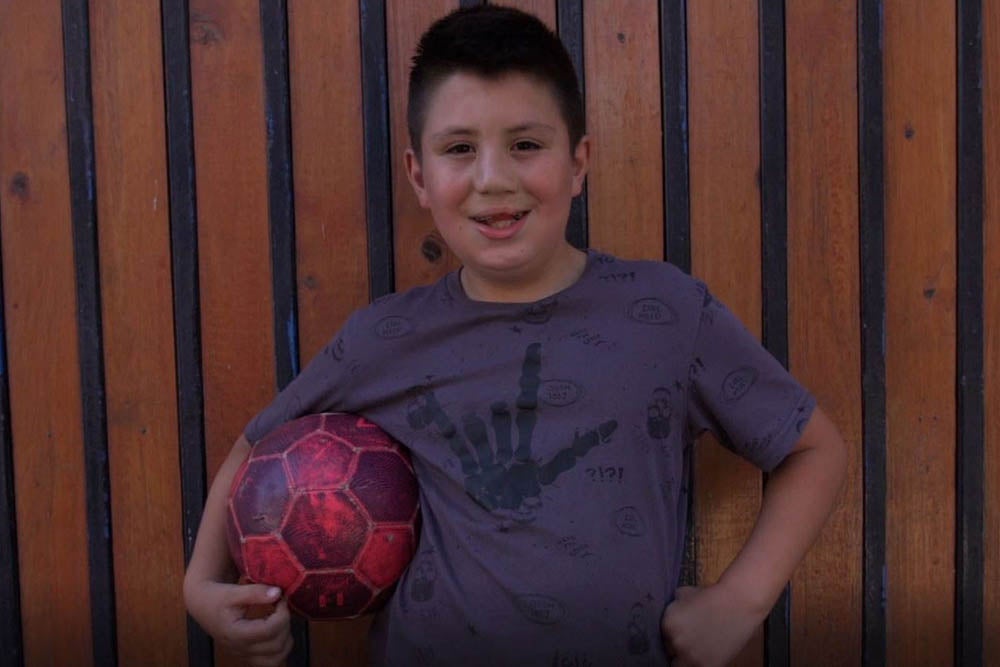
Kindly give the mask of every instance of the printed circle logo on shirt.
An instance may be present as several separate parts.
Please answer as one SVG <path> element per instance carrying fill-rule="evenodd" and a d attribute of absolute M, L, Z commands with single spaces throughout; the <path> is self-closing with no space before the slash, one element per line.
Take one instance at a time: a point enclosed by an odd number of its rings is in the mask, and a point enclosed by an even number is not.
<path fill-rule="evenodd" d="M 565 607 L 560 601 L 549 596 L 538 594 L 528 594 L 515 597 L 514 601 L 517 608 L 527 619 L 537 624 L 548 625 L 558 623 L 565 614 Z"/>
<path fill-rule="evenodd" d="M 552 379 L 542 382 L 539 391 L 539 398 L 544 402 L 555 407 L 562 407 L 570 405 L 579 400 L 583 392 L 579 385 L 570 380 Z"/>
<path fill-rule="evenodd" d="M 747 393 L 757 380 L 759 373 L 754 367 L 741 367 L 727 375 L 723 383 L 722 390 L 724 399 L 728 402 L 734 402 L 740 400 Z"/>
<path fill-rule="evenodd" d="M 617 529 L 622 534 L 634 537 L 639 537 L 645 534 L 646 528 L 642 517 L 637 508 L 633 506 L 625 506 L 616 511 L 614 515 L 614 521 Z"/>
<path fill-rule="evenodd" d="M 630 305 L 627 313 L 629 318 L 642 324 L 659 325 L 675 324 L 679 319 L 675 310 L 668 304 L 654 297 L 647 297 L 635 301 Z"/>
<path fill-rule="evenodd" d="M 383 318 L 375 325 L 374 330 L 377 336 L 384 339 L 393 339 L 402 337 L 411 333 L 414 328 L 410 320 L 400 316 L 388 316 Z"/>

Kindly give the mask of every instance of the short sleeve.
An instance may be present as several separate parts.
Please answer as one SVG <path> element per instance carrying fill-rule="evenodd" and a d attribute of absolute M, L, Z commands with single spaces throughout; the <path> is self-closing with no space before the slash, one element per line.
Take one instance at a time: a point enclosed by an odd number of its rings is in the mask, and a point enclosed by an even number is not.
<path fill-rule="evenodd" d="M 272 402 L 252 418 L 244 430 L 244 435 L 251 444 L 255 443 L 268 433 L 284 423 L 304 415 L 340 410 L 344 399 L 343 391 L 352 365 L 351 354 L 354 343 L 352 334 L 355 317 L 351 317 L 345 325 L 288 385 L 276 396 Z"/>
<path fill-rule="evenodd" d="M 713 297 L 704 285 L 698 284 L 703 291 L 701 315 L 692 355 L 688 412 L 688 433 L 692 439 L 708 429 L 728 448 L 765 471 L 774 469 L 795 445 L 815 407 L 815 399 L 758 341 L 731 311 Z"/>

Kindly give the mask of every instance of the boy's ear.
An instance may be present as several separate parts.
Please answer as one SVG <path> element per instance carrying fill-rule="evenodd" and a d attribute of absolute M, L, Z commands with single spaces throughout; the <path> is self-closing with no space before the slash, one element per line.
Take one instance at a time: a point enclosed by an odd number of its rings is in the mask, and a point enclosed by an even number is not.
<path fill-rule="evenodd" d="M 589 168 L 590 153 L 591 145 L 588 135 L 582 136 L 574 150 L 572 158 L 573 164 L 573 185 L 572 192 L 573 196 L 579 195 L 582 191 L 585 178 Z"/>
<path fill-rule="evenodd" d="M 412 147 L 408 147 L 404 154 L 404 163 L 408 179 L 418 199 L 420 206 L 424 208 L 429 207 L 420 160 L 419 159 Z"/>

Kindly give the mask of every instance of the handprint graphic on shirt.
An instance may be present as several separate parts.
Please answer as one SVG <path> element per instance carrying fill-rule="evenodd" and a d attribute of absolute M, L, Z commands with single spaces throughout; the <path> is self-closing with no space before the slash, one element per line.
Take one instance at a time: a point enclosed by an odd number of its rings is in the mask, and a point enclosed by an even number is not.
<path fill-rule="evenodd" d="M 407 417 L 412 428 L 420 429 L 433 425 L 447 441 L 452 452 L 459 459 L 465 479 L 465 491 L 479 504 L 489 510 L 518 510 L 526 503 L 538 498 L 544 487 L 550 485 L 563 473 L 574 467 L 577 461 L 598 445 L 608 442 L 618 425 L 616 420 L 609 420 L 591 428 L 579 428 L 566 438 L 567 445 L 543 464 L 532 456 L 532 441 L 536 423 L 541 367 L 541 343 L 533 343 L 526 348 L 515 406 L 516 414 L 512 416 L 508 402 L 494 401 L 489 407 L 489 426 L 476 412 L 468 412 L 461 417 L 461 427 L 457 426 L 445 412 L 432 390 L 418 395 L 410 404 Z M 492 445 L 489 433 L 493 433 Z"/>

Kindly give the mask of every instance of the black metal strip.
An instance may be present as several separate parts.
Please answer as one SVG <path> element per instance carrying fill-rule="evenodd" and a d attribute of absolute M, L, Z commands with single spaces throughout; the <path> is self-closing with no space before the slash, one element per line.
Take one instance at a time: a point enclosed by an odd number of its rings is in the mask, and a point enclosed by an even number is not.
<path fill-rule="evenodd" d="M 776 1 L 759 4 L 760 52 L 760 172 L 762 241 L 763 343 L 775 358 L 787 367 L 788 363 L 787 234 L 787 190 L 786 120 L 785 21 L 784 1 Z M 787 585 L 769 615 L 765 625 L 765 661 L 771 667 L 787 667 L 790 663 L 790 589 Z"/>
<path fill-rule="evenodd" d="M 887 469 L 886 446 L 886 293 L 884 172 L 883 7 L 882 0 L 861 0 L 858 5 L 859 236 L 861 304 L 862 424 L 864 490 L 863 495 L 863 563 L 862 662 L 865 667 L 878 667 L 886 664 L 887 655 L 886 498 Z"/>
<path fill-rule="evenodd" d="M 267 134 L 267 155 L 269 222 L 271 246 L 273 321 L 277 390 L 281 390 L 298 374 L 299 368 L 293 177 L 288 46 L 287 6 L 285 0 L 260 0 L 260 6 L 265 96 L 265 114 Z M 293 616 L 291 628 L 295 646 L 285 662 L 291 667 L 308 667 L 310 662 L 309 624 L 306 620 Z"/>
<path fill-rule="evenodd" d="M 74 253 L 76 270 L 78 332 L 85 470 L 93 655 L 95 664 L 113 667 L 117 664 L 111 506 L 107 440 L 106 406 L 99 273 L 99 255 L 95 177 L 95 156 L 92 109 L 88 6 L 85 0 L 63 0 L 62 5 L 67 137 Z"/>
<path fill-rule="evenodd" d="M 586 87 L 584 63 L 584 20 L 582 0 L 557 0 L 557 31 L 569 54 L 577 74 L 582 98 L 586 104 Z M 570 243 L 578 248 L 585 248 L 589 245 L 588 222 L 587 187 L 585 181 L 581 194 L 572 200 L 566 236 Z"/>
<path fill-rule="evenodd" d="M 177 392 L 179 455 L 185 564 L 190 560 L 207 493 L 206 450 L 200 321 L 198 237 L 189 37 L 188 0 L 161 0 L 170 227 L 171 235 L 173 297 Z M 212 640 L 189 615 L 187 621 L 188 664 L 209 667 L 214 663 Z"/>
<path fill-rule="evenodd" d="M 957 246 L 958 258 L 956 328 L 957 376 L 956 549 L 956 605 L 955 664 L 965 667 L 981 667 L 983 663 L 984 508 L 985 504 L 984 476 L 985 422 L 984 384 L 984 163 L 983 124 L 982 0 L 958 0 L 958 229 Z"/>
<path fill-rule="evenodd" d="M 663 152 L 665 231 L 665 257 L 688 273 L 691 269 L 689 157 L 686 40 L 686 0 L 661 0 L 659 8 L 660 28 Z"/>
<path fill-rule="evenodd" d="M 369 272 L 370 298 L 374 299 L 394 291 L 393 228 L 391 145 L 389 110 L 388 64 L 386 41 L 386 11 L 385 0 L 360 0 L 360 27 L 362 58 L 362 87 L 364 130 L 366 205 L 368 229 Z"/>
<path fill-rule="evenodd" d="M 662 146 L 664 207 L 664 257 L 687 273 L 691 271 L 690 202 L 687 83 L 686 0 L 660 0 L 659 7 L 660 68 L 661 74 Z M 695 454 L 693 450 L 686 456 L 684 476 L 687 498 L 685 540 L 680 578 L 681 585 L 693 586 L 697 584 L 697 540 L 695 504 L 695 479 L 692 473 Z"/>
<path fill-rule="evenodd" d="M 7 564 L 0 572 L 0 664 L 16 667 L 23 667 L 23 641 L 20 604 L 19 567 L 19 555 L 17 545 L 17 528 L 14 480 L 13 447 L 10 413 L 5 314 L 2 279 L 2 254 L 0 254 L 0 563 Z"/>

